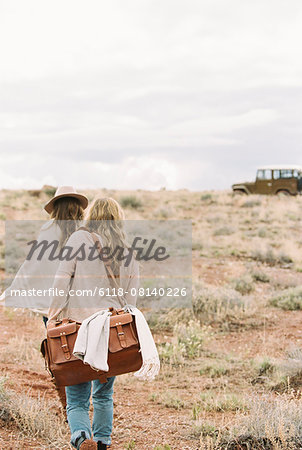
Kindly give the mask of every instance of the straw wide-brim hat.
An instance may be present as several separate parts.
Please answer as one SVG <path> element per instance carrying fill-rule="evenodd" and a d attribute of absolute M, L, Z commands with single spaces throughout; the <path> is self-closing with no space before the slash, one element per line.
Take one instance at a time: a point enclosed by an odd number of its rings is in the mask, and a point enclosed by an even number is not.
<path fill-rule="evenodd" d="M 50 215 L 53 210 L 55 201 L 59 199 L 60 198 L 66 197 L 70 197 L 75 198 L 79 200 L 81 205 L 84 210 L 88 205 L 88 198 L 84 195 L 79 193 L 71 186 L 62 186 L 57 188 L 56 192 L 53 198 L 52 198 L 45 204 L 44 208 Z"/>

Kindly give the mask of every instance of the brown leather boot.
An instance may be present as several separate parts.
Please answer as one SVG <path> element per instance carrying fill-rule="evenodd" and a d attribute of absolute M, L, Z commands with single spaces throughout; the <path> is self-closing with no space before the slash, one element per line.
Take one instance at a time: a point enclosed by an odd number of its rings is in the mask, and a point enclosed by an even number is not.
<path fill-rule="evenodd" d="M 91 439 L 85 439 L 80 446 L 80 450 L 97 450 L 98 448 L 98 446 L 96 442 Z"/>

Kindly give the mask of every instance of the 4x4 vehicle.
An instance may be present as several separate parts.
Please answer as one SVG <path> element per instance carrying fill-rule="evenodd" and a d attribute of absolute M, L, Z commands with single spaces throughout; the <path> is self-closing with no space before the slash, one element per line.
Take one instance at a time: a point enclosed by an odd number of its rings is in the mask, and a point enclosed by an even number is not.
<path fill-rule="evenodd" d="M 233 184 L 232 189 L 235 193 L 248 194 L 259 194 L 272 195 L 276 194 L 295 195 L 302 193 L 302 166 L 284 165 L 281 166 L 266 166 L 262 167 L 257 170 L 256 179 L 254 182 L 246 182 Z"/>

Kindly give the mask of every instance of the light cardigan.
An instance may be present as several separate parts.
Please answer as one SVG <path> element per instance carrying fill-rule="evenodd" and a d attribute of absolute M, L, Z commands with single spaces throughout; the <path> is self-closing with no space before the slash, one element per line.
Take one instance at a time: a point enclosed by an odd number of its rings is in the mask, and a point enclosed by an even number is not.
<path fill-rule="evenodd" d="M 103 261 L 98 258 L 91 260 L 86 259 L 80 260 L 75 257 L 69 260 L 64 259 L 60 264 L 56 273 L 53 286 L 55 294 L 52 299 L 48 314 L 49 320 L 55 320 L 59 318 L 69 318 L 81 322 L 90 316 L 99 311 L 110 307 L 121 308 L 122 306 L 118 298 L 107 294 L 111 289 Z M 119 284 L 124 293 L 124 302 L 136 306 L 137 292 L 139 284 L 139 264 L 134 257 L 127 268 L 125 265 L 125 260 L 121 262 Z M 88 249 L 94 246 L 94 242 L 90 232 L 82 230 L 79 230 L 72 234 L 65 245 L 73 248 L 72 254 L 74 255 L 83 245 L 86 250 L 86 257 L 89 252 Z M 101 243 L 101 237 L 97 235 L 100 241 Z M 64 295 L 59 295 L 61 291 Z"/>
<path fill-rule="evenodd" d="M 109 331 L 111 313 L 107 310 L 102 310 L 85 319 L 79 329 L 77 338 L 74 347 L 73 354 L 96 370 L 99 370 L 107 372 L 109 369 L 107 361 L 108 357 Z M 135 321 L 142 357 L 142 367 L 133 375 L 142 380 L 152 381 L 159 372 L 160 368 L 160 362 L 157 350 L 149 327 L 143 315 L 140 310 L 130 305 L 126 305 L 123 309 L 135 316 Z"/>
<path fill-rule="evenodd" d="M 46 291 L 52 287 L 55 275 L 59 265 L 59 260 L 50 261 L 49 258 L 51 248 L 45 251 L 42 260 L 37 259 L 38 252 L 34 254 L 30 260 L 25 260 L 19 269 L 11 285 L 5 290 L 0 299 L 0 304 L 7 306 L 26 308 L 43 315 L 47 315 L 52 298 L 48 293 L 42 297 L 17 296 L 12 296 L 12 291 L 17 290 L 24 291 L 28 291 L 34 288 L 37 290 L 42 290 Z M 61 231 L 59 226 L 53 219 L 45 223 L 41 228 L 37 239 L 38 243 L 45 241 L 49 242 L 60 241 L 61 235 Z"/>

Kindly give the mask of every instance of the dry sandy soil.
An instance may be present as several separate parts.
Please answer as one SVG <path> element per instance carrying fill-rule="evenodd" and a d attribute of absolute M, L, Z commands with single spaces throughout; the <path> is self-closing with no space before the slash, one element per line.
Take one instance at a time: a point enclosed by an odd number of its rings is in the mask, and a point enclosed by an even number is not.
<path fill-rule="evenodd" d="M 131 196 L 139 200 L 141 205 L 126 208 L 127 218 L 148 219 L 155 217 L 162 219 L 193 219 L 193 283 L 196 287 L 195 296 L 204 285 L 216 289 L 243 289 L 239 281 L 245 280 L 243 298 L 249 299 L 249 307 L 244 311 L 227 312 L 203 321 L 204 339 L 201 352 L 193 358 L 185 358 L 178 364 L 165 360 L 158 378 L 152 383 L 140 382 L 131 374 L 118 377 L 115 386 L 114 407 L 114 429 L 112 439 L 112 449 L 159 450 L 205 448 L 206 435 L 211 436 L 211 429 L 231 429 L 241 415 L 247 415 L 249 398 L 267 393 L 278 395 L 270 388 L 279 381 L 267 371 L 261 376 L 264 361 L 270 360 L 272 365 L 284 359 L 289 348 L 302 346 L 302 310 L 284 310 L 269 305 L 269 299 L 278 293 L 301 284 L 302 278 L 301 198 L 234 197 L 230 192 L 147 192 L 141 191 L 133 193 L 109 192 L 102 190 L 102 194 L 115 196 L 118 200 Z M 64 422 L 55 390 L 39 355 L 38 346 L 45 333 L 41 318 L 21 311 L 14 311 L 0 307 L 0 377 L 6 377 L 5 390 L 26 398 L 32 398 L 41 403 L 41 414 L 57 418 L 62 434 L 51 443 L 49 425 L 41 432 L 31 435 L 13 418 L 4 418 L 0 423 L 0 449 L 58 449 L 69 448 L 67 426 Z M 43 218 L 40 208 L 47 197 L 46 192 L 29 193 L 25 191 L 0 191 L 1 219 Z M 173 323 L 164 326 L 154 325 L 154 336 L 158 345 L 173 341 Z M 250 276 L 258 270 L 267 277 L 264 283 Z M 50 412 L 45 411 L 44 398 L 52 407 Z M 92 199 L 96 193 L 91 191 L 88 196 Z M 264 258 L 269 250 L 270 258 Z M 2 265 L 1 278 L 5 274 Z"/>

